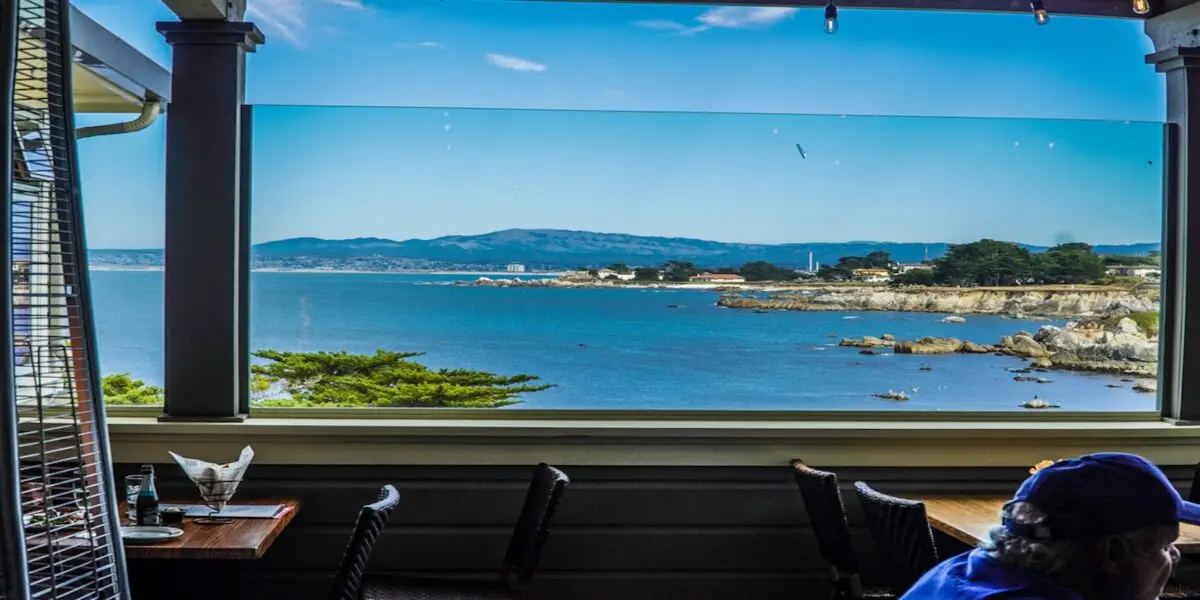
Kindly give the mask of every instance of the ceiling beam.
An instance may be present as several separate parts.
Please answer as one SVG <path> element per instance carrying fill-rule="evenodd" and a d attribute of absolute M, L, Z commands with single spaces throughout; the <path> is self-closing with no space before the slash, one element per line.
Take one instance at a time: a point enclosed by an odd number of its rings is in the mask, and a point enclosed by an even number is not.
<path fill-rule="evenodd" d="M 169 100 L 171 73 L 72 5 L 70 6 L 69 21 L 72 45 L 76 51 L 74 58 L 76 64 L 91 71 L 101 78 L 143 99 L 158 99 Z"/>
<path fill-rule="evenodd" d="M 1029 0 L 836 0 L 837 7 L 848 8 L 992 12 L 1032 13 Z M 1163 12 L 1152 0 L 1152 13 L 1148 15 L 1137 15 L 1132 12 L 1131 0 L 1044 0 L 1046 9 L 1053 15 L 1070 15 L 1141 19 Z M 827 0 L 621 0 L 626 3 L 743 6 L 766 6 L 816 8 L 825 6 Z M 1165 0 L 1174 4 L 1191 3 L 1198 0 Z M 571 0 L 605 2 L 610 0 Z"/>
<path fill-rule="evenodd" d="M 246 0 L 162 0 L 165 5 L 172 10 L 180 20 L 216 20 L 241 21 L 244 15 Z"/>

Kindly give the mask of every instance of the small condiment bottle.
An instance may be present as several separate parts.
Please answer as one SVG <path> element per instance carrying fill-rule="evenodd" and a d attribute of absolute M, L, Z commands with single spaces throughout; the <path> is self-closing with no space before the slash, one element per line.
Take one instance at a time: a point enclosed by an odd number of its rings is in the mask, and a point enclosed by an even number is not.
<path fill-rule="evenodd" d="M 154 470 L 152 465 L 144 465 L 141 470 L 142 480 L 140 490 L 137 497 L 135 509 L 136 525 L 141 526 L 160 526 L 159 503 L 154 481 Z"/>

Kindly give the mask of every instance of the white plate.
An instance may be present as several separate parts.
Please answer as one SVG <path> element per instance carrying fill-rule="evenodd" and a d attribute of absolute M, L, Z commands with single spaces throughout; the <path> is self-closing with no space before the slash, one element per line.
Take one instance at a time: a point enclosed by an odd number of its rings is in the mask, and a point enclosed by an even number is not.
<path fill-rule="evenodd" d="M 121 536 L 125 543 L 134 544 L 151 544 L 165 542 L 179 537 L 183 535 L 183 530 L 172 527 L 144 526 L 125 526 L 121 528 Z"/>

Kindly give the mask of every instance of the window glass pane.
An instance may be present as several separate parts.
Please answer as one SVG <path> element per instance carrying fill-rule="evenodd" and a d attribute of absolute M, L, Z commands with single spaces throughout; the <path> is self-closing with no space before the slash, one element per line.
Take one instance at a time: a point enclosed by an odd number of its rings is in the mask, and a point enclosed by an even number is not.
<path fill-rule="evenodd" d="M 1161 188 L 1161 124 L 1147 122 L 714 113 L 403 108 L 258 107 L 254 119 L 254 255 L 252 343 L 261 374 L 257 399 L 273 404 L 496 406 L 519 400 L 513 408 L 684 409 L 1022 410 L 1047 404 L 1074 410 L 1153 410 L 1156 395 L 1134 389 L 1155 376 Z M 527 374 L 541 379 L 513 385 L 553 385 L 509 395 L 500 384 Z"/>
<path fill-rule="evenodd" d="M 81 139 L 78 144 L 99 361 L 107 405 L 162 404 L 163 284 L 162 267 L 165 148 L 165 116 L 142 132 Z M 130 120 L 132 115 L 104 115 L 78 114 L 78 127 Z"/>

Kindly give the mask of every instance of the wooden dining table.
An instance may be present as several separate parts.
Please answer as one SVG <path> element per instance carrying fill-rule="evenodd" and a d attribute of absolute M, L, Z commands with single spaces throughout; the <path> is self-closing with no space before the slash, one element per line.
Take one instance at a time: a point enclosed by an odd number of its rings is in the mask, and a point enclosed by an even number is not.
<path fill-rule="evenodd" d="M 938 495 L 915 498 L 925 503 L 929 523 L 934 529 L 973 547 L 989 540 L 989 531 L 1000 523 L 1000 514 L 1004 504 L 1012 497 L 964 495 Z M 1200 554 L 1200 527 L 1182 523 L 1176 546 L 1182 554 Z"/>
<path fill-rule="evenodd" d="M 301 504 L 298 499 L 269 499 L 237 501 L 235 505 L 284 505 L 283 509 L 275 518 L 235 518 L 224 524 L 201 524 L 187 517 L 182 525 L 169 525 L 182 529 L 183 535 L 168 542 L 156 544 L 124 544 L 127 559 L 224 560 L 254 560 L 262 557 L 279 535 L 291 522 L 299 511 Z M 127 514 L 125 503 L 121 501 L 120 512 L 123 517 Z M 123 518 L 122 526 L 131 524 Z"/>

